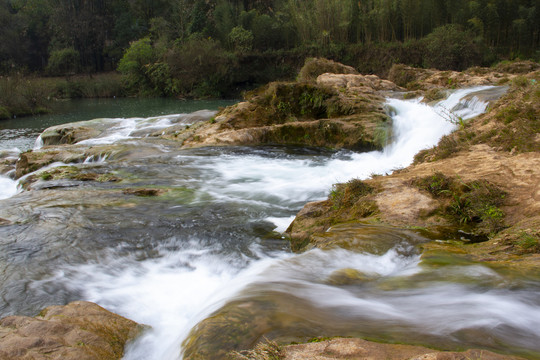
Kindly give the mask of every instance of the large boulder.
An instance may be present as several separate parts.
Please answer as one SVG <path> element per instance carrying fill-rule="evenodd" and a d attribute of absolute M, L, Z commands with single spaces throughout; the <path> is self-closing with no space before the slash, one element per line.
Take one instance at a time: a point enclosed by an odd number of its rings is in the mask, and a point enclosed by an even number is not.
<path fill-rule="evenodd" d="M 315 82 L 273 82 L 246 95 L 246 101 L 227 108 L 208 122 L 186 132 L 165 137 L 182 141 L 184 147 L 236 145 L 288 145 L 324 147 L 337 149 L 344 148 L 359 151 L 382 149 L 390 135 L 391 121 L 385 110 L 383 93 L 392 90 L 400 90 L 396 85 L 376 77 L 350 74 L 330 74 L 326 73 L 319 76 Z"/>
<path fill-rule="evenodd" d="M 144 327 L 132 321 L 112 313 L 93 303 L 81 301 L 76 301 L 64 306 L 52 306 L 45 309 L 37 317 L 15 316 L 9 316 L 0 320 L 0 359 L 5 360 L 17 359 L 48 360 L 52 359 L 73 360 L 83 360 L 122 359 L 126 343 L 140 333 Z"/>

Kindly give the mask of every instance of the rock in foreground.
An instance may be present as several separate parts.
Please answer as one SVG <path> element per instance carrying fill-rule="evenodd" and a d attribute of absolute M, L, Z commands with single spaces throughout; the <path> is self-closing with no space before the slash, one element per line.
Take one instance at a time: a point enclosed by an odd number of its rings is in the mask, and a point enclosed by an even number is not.
<path fill-rule="evenodd" d="M 52 306 L 45 309 L 37 317 L 15 316 L 9 316 L 0 320 L 0 360 L 17 359 L 30 359 L 34 360 L 49 359 L 76 360 L 122 359 L 125 344 L 141 332 L 144 327 L 132 321 L 112 313 L 93 303 L 82 301 L 76 301 L 64 306 Z"/>
<path fill-rule="evenodd" d="M 329 360 L 340 359 L 359 360 L 376 359 L 399 360 L 464 360 L 468 359 L 499 360 L 522 359 L 518 357 L 500 355 L 484 350 L 469 350 L 465 352 L 443 352 L 418 346 L 395 344 L 386 344 L 371 342 L 360 339 L 351 339 L 340 338 L 321 342 L 306 344 L 292 345 L 285 347 L 283 351 L 284 355 L 283 360 Z"/>

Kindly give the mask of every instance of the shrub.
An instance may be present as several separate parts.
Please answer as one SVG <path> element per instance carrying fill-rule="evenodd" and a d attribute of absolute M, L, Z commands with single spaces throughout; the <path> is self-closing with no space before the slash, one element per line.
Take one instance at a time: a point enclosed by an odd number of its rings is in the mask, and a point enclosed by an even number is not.
<path fill-rule="evenodd" d="M 412 183 L 419 188 L 430 192 L 434 197 L 443 199 L 443 204 L 441 207 L 442 214 L 447 216 L 455 223 L 461 226 L 466 226 L 471 227 L 474 232 L 479 235 L 493 235 L 504 228 L 504 212 L 498 207 L 504 204 L 506 193 L 495 185 L 486 180 L 476 180 L 468 182 L 464 182 L 459 179 L 447 176 L 439 172 L 429 176 L 415 179 Z"/>
<path fill-rule="evenodd" d="M 150 38 L 147 37 L 131 43 L 130 47 L 127 49 L 119 63 L 118 70 L 123 76 L 124 81 L 128 90 L 138 93 L 146 91 L 153 88 L 147 72 L 147 67 L 157 60 L 157 54 L 152 46 Z"/>
<path fill-rule="evenodd" d="M 234 76 L 237 66 L 237 59 L 234 55 L 222 48 L 218 41 L 210 39 L 199 39 L 193 38 L 170 50 L 166 55 L 164 60 L 169 67 L 171 75 L 176 81 L 175 85 L 180 94 L 198 97 L 218 97 L 228 92 L 234 85 Z"/>
<path fill-rule="evenodd" d="M 7 77 L 0 77 L 0 118 L 8 118 L 14 116 L 22 116 L 42 113 L 47 112 L 48 100 L 50 89 L 43 83 L 30 78 L 24 78 L 18 75 Z"/>

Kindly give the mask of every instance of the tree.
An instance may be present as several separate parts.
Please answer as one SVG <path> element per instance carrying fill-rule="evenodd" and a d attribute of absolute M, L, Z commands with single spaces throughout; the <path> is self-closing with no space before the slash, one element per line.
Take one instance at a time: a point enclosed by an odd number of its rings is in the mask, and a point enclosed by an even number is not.
<path fill-rule="evenodd" d="M 442 70 L 463 70 L 482 61 L 482 52 L 478 39 L 475 40 L 474 35 L 457 25 L 450 24 L 437 28 L 425 38 L 426 48 L 425 66 L 432 67 Z"/>
<path fill-rule="evenodd" d="M 52 75 L 70 75 L 76 73 L 78 70 L 80 62 L 80 56 L 79 52 L 72 48 L 64 48 L 66 49 L 56 50 L 52 52 L 49 58 L 47 68 L 47 72 Z"/>

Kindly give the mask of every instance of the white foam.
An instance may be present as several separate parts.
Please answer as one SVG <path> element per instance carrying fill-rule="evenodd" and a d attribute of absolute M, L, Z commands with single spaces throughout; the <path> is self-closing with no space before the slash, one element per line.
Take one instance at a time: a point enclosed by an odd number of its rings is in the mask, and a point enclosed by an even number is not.
<path fill-rule="evenodd" d="M 15 195 L 20 191 L 18 187 L 18 181 L 13 180 L 7 177 L 0 175 L 0 200 L 9 198 Z"/>

